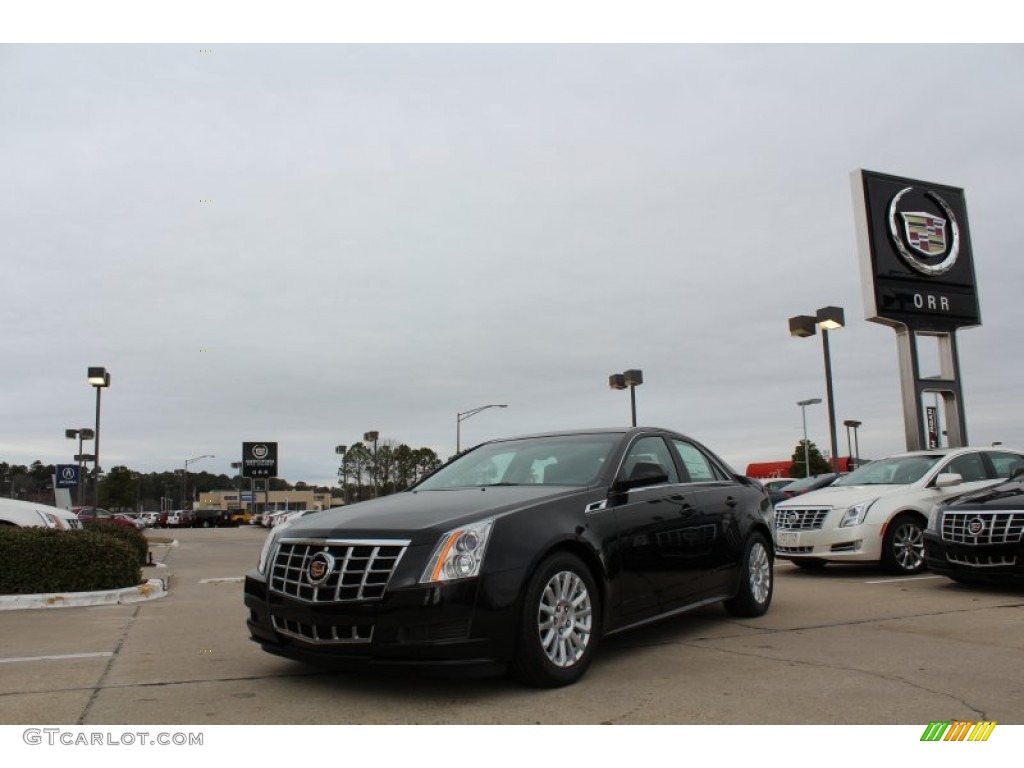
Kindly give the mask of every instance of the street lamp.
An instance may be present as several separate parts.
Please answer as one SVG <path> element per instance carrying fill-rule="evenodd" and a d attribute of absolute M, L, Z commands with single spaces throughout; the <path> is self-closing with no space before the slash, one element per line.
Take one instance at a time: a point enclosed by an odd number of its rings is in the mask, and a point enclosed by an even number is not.
<path fill-rule="evenodd" d="M 78 475 L 76 491 L 78 505 L 82 507 L 82 477 L 84 469 L 83 465 L 85 461 L 83 450 L 83 440 L 93 440 L 96 434 L 92 428 L 83 428 L 79 429 L 65 429 L 66 439 L 79 439 L 79 449 L 74 458 L 78 466 Z"/>
<path fill-rule="evenodd" d="M 342 479 L 342 496 L 343 504 L 347 502 L 347 468 L 344 461 L 347 448 L 345 445 L 336 445 L 335 450 L 336 454 L 340 456 L 340 464 L 338 472 L 339 477 Z"/>
<path fill-rule="evenodd" d="M 88 367 L 87 377 L 88 383 L 96 389 L 95 439 L 94 448 L 94 482 L 93 507 L 98 506 L 98 488 L 100 469 L 99 465 L 100 449 L 100 428 L 101 394 L 102 389 L 109 387 L 111 379 L 110 373 L 103 367 Z"/>
<path fill-rule="evenodd" d="M 636 410 L 635 387 L 643 383 L 643 375 L 641 370 L 632 369 L 620 374 L 613 374 L 609 376 L 609 386 L 613 389 L 620 390 L 630 388 L 631 404 L 632 426 L 636 427 L 637 423 L 636 416 Z"/>
<path fill-rule="evenodd" d="M 182 485 L 182 509 L 186 508 L 185 507 L 187 475 L 188 465 L 204 458 L 215 458 L 215 455 L 202 455 L 197 457 L 186 459 L 184 463 L 184 467 Z"/>
<path fill-rule="evenodd" d="M 813 336 L 820 327 L 822 331 L 822 336 L 826 383 L 826 389 L 831 446 L 833 471 L 838 473 L 838 457 L 836 423 L 834 409 L 830 352 L 828 338 L 828 332 L 845 326 L 844 310 L 839 307 L 830 306 L 818 309 L 815 316 L 802 315 L 789 318 L 789 329 L 792 336 L 801 337 Z"/>
<path fill-rule="evenodd" d="M 862 422 L 857 420 L 845 420 L 843 425 L 847 427 L 848 449 L 848 454 L 851 450 L 850 445 L 850 430 L 853 429 L 853 443 L 854 447 L 851 454 L 854 458 L 854 468 L 859 467 L 859 447 L 857 439 L 857 429 L 861 426 Z"/>
<path fill-rule="evenodd" d="M 806 420 L 806 407 L 810 405 L 819 404 L 823 401 L 819 397 L 796 402 L 801 407 L 803 423 L 803 443 L 805 463 L 805 477 L 809 477 L 809 455 Z"/>
<path fill-rule="evenodd" d="M 363 439 L 368 442 L 373 442 L 374 449 L 373 454 L 374 459 L 373 470 L 373 481 L 374 493 L 373 498 L 377 498 L 378 494 L 377 479 L 378 466 L 377 465 L 377 443 L 379 436 L 379 431 L 369 431 L 364 434 Z"/>
<path fill-rule="evenodd" d="M 490 404 L 475 408 L 465 412 L 457 413 L 457 443 L 456 454 L 458 455 L 461 451 L 461 433 L 460 428 L 461 422 L 482 411 L 492 408 L 507 408 L 507 404 Z"/>

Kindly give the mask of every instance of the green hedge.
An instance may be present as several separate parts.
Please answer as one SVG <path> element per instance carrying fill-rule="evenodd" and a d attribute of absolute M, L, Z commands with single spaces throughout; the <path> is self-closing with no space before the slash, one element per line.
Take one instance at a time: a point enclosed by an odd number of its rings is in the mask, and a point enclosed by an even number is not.
<path fill-rule="evenodd" d="M 115 537 L 129 545 L 138 555 L 138 561 L 140 565 L 145 565 L 148 557 L 148 540 L 138 529 L 105 520 L 85 523 L 85 530 L 101 532 Z"/>
<path fill-rule="evenodd" d="M 105 590 L 136 586 L 142 582 L 138 551 L 121 536 L 98 530 L 64 531 L 41 528 L 23 528 L 0 526 L 0 594 L 27 594 Z"/>

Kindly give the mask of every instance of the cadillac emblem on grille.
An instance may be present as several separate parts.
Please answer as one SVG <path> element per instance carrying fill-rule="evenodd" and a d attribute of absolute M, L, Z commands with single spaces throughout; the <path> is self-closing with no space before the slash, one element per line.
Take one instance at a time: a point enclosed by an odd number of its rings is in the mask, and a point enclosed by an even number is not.
<path fill-rule="evenodd" d="M 801 517 L 799 513 L 795 511 L 791 511 L 786 515 L 785 520 L 788 527 L 794 528 L 799 526 L 801 519 Z"/>
<path fill-rule="evenodd" d="M 976 537 L 984 533 L 985 529 L 985 521 L 979 517 L 975 517 L 967 522 L 966 529 L 968 535 Z"/>
<path fill-rule="evenodd" d="M 334 557 L 329 553 L 325 551 L 321 551 L 314 554 L 309 561 L 306 570 L 306 576 L 308 583 L 314 586 L 319 586 L 325 583 L 334 569 L 335 563 Z"/>

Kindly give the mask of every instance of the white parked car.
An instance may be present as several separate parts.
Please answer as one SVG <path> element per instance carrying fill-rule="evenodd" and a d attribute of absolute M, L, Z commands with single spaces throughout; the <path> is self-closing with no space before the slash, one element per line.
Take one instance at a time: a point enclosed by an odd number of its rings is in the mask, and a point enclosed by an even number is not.
<path fill-rule="evenodd" d="M 1009 476 L 1013 468 L 1024 459 L 1022 452 L 991 448 L 956 448 L 903 453 L 874 461 L 839 479 L 834 485 L 775 504 L 775 540 L 777 557 L 789 560 L 802 568 L 820 568 L 829 563 L 858 562 L 878 562 L 890 573 L 913 574 L 925 569 L 924 532 L 931 507 L 950 497 L 995 484 Z"/>
<path fill-rule="evenodd" d="M 72 512 L 44 504 L 8 499 L 0 499 L 0 525 L 8 525 L 22 527 L 44 527 L 61 530 L 81 530 L 83 526 L 82 521 Z"/>

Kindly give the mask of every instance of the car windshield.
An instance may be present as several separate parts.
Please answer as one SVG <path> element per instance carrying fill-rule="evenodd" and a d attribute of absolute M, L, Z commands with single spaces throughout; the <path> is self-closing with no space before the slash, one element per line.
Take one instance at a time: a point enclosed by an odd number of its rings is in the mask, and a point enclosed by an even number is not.
<path fill-rule="evenodd" d="M 844 476 L 834 483 L 835 486 L 873 485 L 904 485 L 913 483 L 919 480 L 941 459 L 943 455 L 916 455 L 887 458 L 872 462 Z"/>
<path fill-rule="evenodd" d="M 469 487 L 507 485 L 586 486 L 594 483 L 615 447 L 621 441 L 621 434 L 592 434 L 526 438 L 485 444 L 469 452 L 447 465 L 415 487 L 415 490 L 436 490 Z"/>
<path fill-rule="evenodd" d="M 784 491 L 796 491 L 828 484 L 839 476 L 835 474 L 831 473 L 826 475 L 818 475 L 800 479 L 792 482 L 784 487 Z"/>

